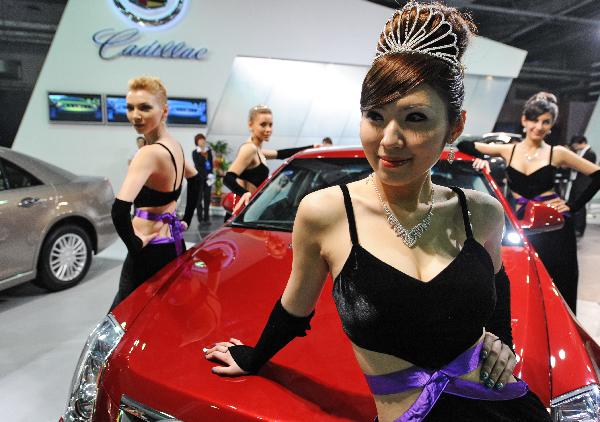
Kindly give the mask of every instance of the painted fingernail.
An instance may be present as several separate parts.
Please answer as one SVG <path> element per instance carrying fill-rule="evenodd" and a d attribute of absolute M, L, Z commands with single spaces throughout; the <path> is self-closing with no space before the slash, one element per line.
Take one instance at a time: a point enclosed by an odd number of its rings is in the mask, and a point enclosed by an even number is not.
<path fill-rule="evenodd" d="M 502 382 L 498 382 L 495 386 L 495 389 L 498 390 L 502 390 L 504 388 L 504 384 Z"/>
<path fill-rule="evenodd" d="M 481 371 L 480 374 L 480 378 L 482 381 L 486 380 L 489 376 L 489 374 L 485 371 Z"/>
<path fill-rule="evenodd" d="M 215 373 L 215 368 L 211 368 L 211 372 L 214 373 Z"/>
<path fill-rule="evenodd" d="M 482 349 L 481 355 L 481 359 L 485 359 L 487 357 L 488 353 L 487 351 L 483 350 Z"/>
<path fill-rule="evenodd" d="M 490 388 L 492 388 L 494 386 L 495 382 L 490 378 L 491 379 L 487 379 L 487 381 L 485 383 L 485 387 Z"/>
<path fill-rule="evenodd" d="M 202 349 L 205 354 L 207 353 L 208 349 L 206 348 L 204 348 Z"/>

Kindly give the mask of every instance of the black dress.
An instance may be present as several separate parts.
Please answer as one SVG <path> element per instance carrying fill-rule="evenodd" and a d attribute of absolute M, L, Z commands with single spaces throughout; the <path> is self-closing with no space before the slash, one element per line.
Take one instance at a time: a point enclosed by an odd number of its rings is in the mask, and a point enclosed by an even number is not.
<path fill-rule="evenodd" d="M 138 287 L 164 267 L 167 264 L 177 257 L 177 251 L 174 243 L 157 244 L 149 243 L 141 249 L 139 253 L 133 254 L 128 251 L 123 265 L 120 277 L 118 291 L 110 308 L 110 312 L 122 301 Z M 180 196 L 183 179 L 183 170 L 180 178 L 178 178 L 176 162 L 174 157 L 169 149 L 161 143 L 156 143 L 167 150 L 171 157 L 175 172 L 175 178 L 173 190 L 169 192 L 164 192 L 155 190 L 144 185 L 134 201 L 136 208 L 145 207 L 161 206 L 177 200 Z M 182 250 L 185 250 L 185 242 L 182 241 Z M 176 186 L 179 180 L 179 187 Z"/>
<path fill-rule="evenodd" d="M 576 238 L 571 214 L 564 214 L 565 223 L 562 229 L 543 233 L 527 235 L 558 289 L 574 314 L 576 313 L 578 277 L 579 277 Z M 529 200 L 534 200 L 537 196 L 554 189 L 554 179 L 555 167 L 551 165 L 553 146 L 551 150 L 549 163 L 545 166 L 528 175 L 524 174 L 513 168 L 510 164 L 514 155 L 515 145 L 511 154 L 507 168 L 507 174 L 508 186 L 512 191 Z M 521 218 L 526 206 L 518 208 L 513 198 L 510 199 L 516 209 L 517 217 Z"/>
<path fill-rule="evenodd" d="M 466 234 L 466 240 L 460 252 L 450 264 L 429 282 L 422 282 L 378 259 L 360 245 L 350 196 L 346 186 L 342 185 L 352 244 L 351 252 L 339 275 L 334 279 L 333 296 L 345 332 L 353 343 L 365 349 L 396 356 L 421 368 L 441 369 L 477 342 L 497 307 L 494 268 L 491 258 L 483 246 L 473 239 L 464 192 L 457 188 L 452 188 L 459 197 Z M 494 422 L 507 421 L 550 422 L 550 417 L 543 404 L 530 390 L 518 398 L 496 401 L 461 397 L 443 392 L 423 421 L 479 421 Z M 498 302 L 510 300 L 506 295 L 498 298 Z M 506 324 L 511 325 L 508 317 Z"/>

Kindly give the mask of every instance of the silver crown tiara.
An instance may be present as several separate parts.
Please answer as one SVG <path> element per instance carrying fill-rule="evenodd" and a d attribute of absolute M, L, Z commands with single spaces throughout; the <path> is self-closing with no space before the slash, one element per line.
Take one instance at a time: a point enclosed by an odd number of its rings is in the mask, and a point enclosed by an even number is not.
<path fill-rule="evenodd" d="M 462 67 L 458 57 L 459 51 L 457 44 L 457 37 L 454 33 L 450 24 L 445 20 L 445 16 L 439 11 L 428 5 L 422 6 L 415 2 L 410 1 L 401 10 L 397 10 L 391 18 L 387 21 L 379 41 L 376 55 L 374 61 L 383 56 L 389 54 L 405 52 L 406 53 L 415 53 L 428 55 L 443 60 L 452 65 L 458 67 Z M 387 26 L 392 23 L 395 17 L 399 15 L 401 17 L 406 10 L 407 17 L 404 23 L 404 30 L 402 35 L 400 22 L 396 31 L 386 31 Z M 419 17 L 423 9 L 428 9 L 428 16 L 425 22 L 417 29 L 419 22 Z M 435 17 L 439 17 L 439 23 L 428 32 L 426 28 L 430 21 Z M 451 37 L 453 42 L 442 45 L 435 45 L 435 43 L 446 37 Z M 453 54 L 439 50 L 451 49 L 455 50 Z M 410 17 L 412 9 L 416 9 L 414 18 Z M 441 30 L 442 34 L 434 38 L 434 34 L 439 33 Z"/>

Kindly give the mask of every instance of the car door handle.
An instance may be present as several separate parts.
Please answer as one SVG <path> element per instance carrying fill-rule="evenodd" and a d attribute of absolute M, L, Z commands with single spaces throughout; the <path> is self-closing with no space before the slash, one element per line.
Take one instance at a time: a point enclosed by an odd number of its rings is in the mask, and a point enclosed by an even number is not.
<path fill-rule="evenodd" d="M 27 208 L 39 203 L 40 198 L 37 198 L 28 197 L 21 199 L 21 200 L 18 205 L 20 207 Z"/>

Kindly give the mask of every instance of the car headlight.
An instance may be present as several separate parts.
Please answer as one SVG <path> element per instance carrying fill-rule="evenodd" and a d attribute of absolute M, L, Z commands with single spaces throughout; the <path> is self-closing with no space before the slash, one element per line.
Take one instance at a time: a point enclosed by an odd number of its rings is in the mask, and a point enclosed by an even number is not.
<path fill-rule="evenodd" d="M 600 387 L 594 383 L 571 392 L 567 393 L 556 398 L 551 401 L 551 414 L 553 422 L 593 422 L 600 421 Z"/>
<path fill-rule="evenodd" d="M 85 422 L 90 421 L 94 413 L 97 393 L 97 388 L 101 372 L 105 365 L 108 358 L 119 342 L 124 334 L 123 329 L 110 313 L 99 323 L 89 336 L 80 356 L 72 381 L 66 410 L 63 418 L 64 422 Z"/>

